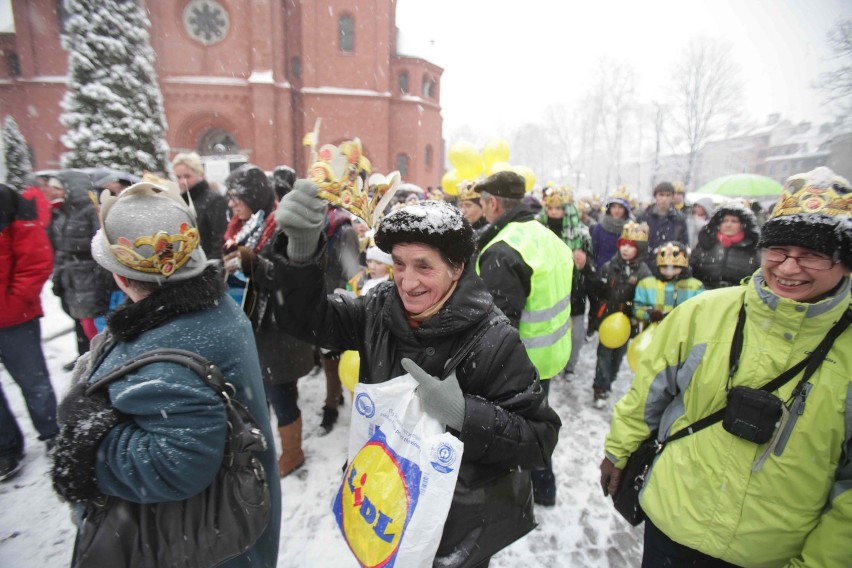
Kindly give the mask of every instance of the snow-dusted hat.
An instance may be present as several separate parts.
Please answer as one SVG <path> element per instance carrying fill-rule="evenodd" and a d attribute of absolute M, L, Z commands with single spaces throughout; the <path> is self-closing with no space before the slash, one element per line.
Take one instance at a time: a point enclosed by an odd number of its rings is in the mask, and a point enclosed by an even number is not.
<path fill-rule="evenodd" d="M 512 171 L 505 170 L 496 172 L 477 185 L 477 191 L 481 193 L 486 192 L 493 196 L 515 199 L 522 199 L 526 193 L 526 180 L 519 174 Z"/>
<path fill-rule="evenodd" d="M 828 167 L 818 167 L 812 171 L 792 176 L 787 180 L 782 193 L 769 219 L 761 229 L 760 248 L 776 246 L 797 246 L 830 256 L 838 260 L 848 269 L 852 269 L 852 187 L 846 179 L 837 175 Z"/>
<path fill-rule="evenodd" d="M 376 245 L 384 252 L 391 253 L 394 246 L 399 243 L 421 243 L 434 247 L 453 264 L 459 264 L 468 260 L 475 250 L 475 245 L 471 226 L 458 209 L 444 201 L 425 201 L 404 207 L 391 213 L 383 219 L 376 230 L 375 239 Z"/>
<path fill-rule="evenodd" d="M 376 246 L 370 246 L 366 252 L 366 259 L 376 261 L 388 265 L 393 265 L 393 261 L 391 255 L 383 251 Z"/>
<path fill-rule="evenodd" d="M 207 258 L 201 246 L 195 210 L 191 203 L 187 205 L 176 188 L 141 182 L 126 189 L 116 197 L 108 191 L 102 192 L 99 216 L 101 227 L 92 240 L 91 249 L 95 261 L 110 272 L 136 280 L 150 282 L 179 281 L 188 279 L 200 274 L 207 264 Z"/>

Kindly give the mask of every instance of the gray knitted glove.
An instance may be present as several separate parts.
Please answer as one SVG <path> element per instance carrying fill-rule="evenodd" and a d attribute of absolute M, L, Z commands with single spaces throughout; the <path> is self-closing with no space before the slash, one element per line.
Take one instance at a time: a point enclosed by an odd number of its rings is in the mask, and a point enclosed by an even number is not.
<path fill-rule="evenodd" d="M 419 384 L 416 393 L 419 397 L 427 413 L 435 418 L 448 427 L 460 432 L 464 424 L 465 408 L 465 400 L 454 371 L 443 381 L 429 374 L 408 358 L 403 358 L 401 362 L 404 369 L 415 378 Z"/>
<path fill-rule="evenodd" d="M 275 217 L 278 227 L 288 236 L 287 254 L 290 259 L 296 261 L 306 261 L 314 255 L 325 220 L 327 209 L 327 203 L 316 196 L 318 188 L 314 182 L 305 179 L 301 179 L 296 181 L 292 191 L 283 197 L 275 212 Z"/>

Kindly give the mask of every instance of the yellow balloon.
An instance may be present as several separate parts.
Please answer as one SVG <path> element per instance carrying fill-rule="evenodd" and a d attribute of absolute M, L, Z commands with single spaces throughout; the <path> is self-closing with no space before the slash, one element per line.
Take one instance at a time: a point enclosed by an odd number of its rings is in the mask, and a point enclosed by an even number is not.
<path fill-rule="evenodd" d="M 621 312 L 616 312 L 606 317 L 601 323 L 599 329 L 599 334 L 600 342 L 606 347 L 612 349 L 616 349 L 623 346 L 628 340 L 630 335 L 631 327 L 629 318 Z"/>
<path fill-rule="evenodd" d="M 458 141 L 451 145 L 449 151 L 449 161 L 457 171 L 467 173 L 472 172 L 476 172 L 474 178 L 481 173 L 482 165 L 479 153 L 474 145 L 465 141 Z"/>
<path fill-rule="evenodd" d="M 500 162 L 496 162 L 492 164 L 486 168 L 486 174 L 491 175 L 499 171 L 507 171 L 512 170 L 512 166 L 507 162 L 502 161 Z"/>
<path fill-rule="evenodd" d="M 654 332 L 658 324 L 653 322 L 634 338 L 633 338 L 628 346 L 627 353 L 628 364 L 633 371 L 637 371 L 640 358 L 652 341 Z"/>
<path fill-rule="evenodd" d="M 495 138 L 487 142 L 482 151 L 482 160 L 487 168 L 493 164 L 499 162 L 508 162 L 510 153 L 508 142 L 500 138 Z"/>
<path fill-rule="evenodd" d="M 359 382 L 360 364 L 360 356 L 358 351 L 349 350 L 343 352 L 340 359 L 338 372 L 341 382 L 350 392 L 354 391 L 355 386 Z"/>
<path fill-rule="evenodd" d="M 473 181 L 480 177 L 484 170 L 482 161 L 478 154 L 477 154 L 475 158 L 464 164 L 464 167 L 457 167 L 458 176 L 460 180 L 468 180 Z"/>
<path fill-rule="evenodd" d="M 535 175 L 532 169 L 526 166 L 518 165 L 513 166 L 512 170 L 522 176 L 525 180 L 525 190 L 528 192 L 534 187 L 536 179 Z"/>
<path fill-rule="evenodd" d="M 458 195 L 458 183 L 463 180 L 459 176 L 458 171 L 454 169 L 446 172 L 443 176 L 441 182 L 441 187 L 446 194 L 451 195 Z"/>

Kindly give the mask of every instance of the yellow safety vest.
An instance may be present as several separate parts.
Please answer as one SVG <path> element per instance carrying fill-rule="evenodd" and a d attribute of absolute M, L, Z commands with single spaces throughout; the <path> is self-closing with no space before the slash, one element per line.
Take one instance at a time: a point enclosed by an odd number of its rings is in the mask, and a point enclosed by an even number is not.
<path fill-rule="evenodd" d="M 533 269 L 529 295 L 526 299 L 519 325 L 519 334 L 526 348 L 529 357 L 539 372 L 541 379 L 548 379 L 558 374 L 566 365 L 571 353 L 571 295 L 573 264 L 572 250 L 548 228 L 537 221 L 532 220 L 528 222 L 512 222 L 505 226 L 482 250 L 481 254 L 496 242 L 504 242 L 519 253 L 525 263 Z M 477 258 L 477 275 L 481 271 Z"/>

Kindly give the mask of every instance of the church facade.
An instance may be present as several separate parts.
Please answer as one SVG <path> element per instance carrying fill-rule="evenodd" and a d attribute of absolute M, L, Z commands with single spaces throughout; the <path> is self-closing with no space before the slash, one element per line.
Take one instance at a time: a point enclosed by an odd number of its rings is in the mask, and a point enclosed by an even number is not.
<path fill-rule="evenodd" d="M 168 126 L 167 141 L 173 152 L 196 151 L 209 161 L 252 162 L 267 170 L 283 164 L 293 166 L 300 175 L 307 171 L 308 152 L 301 142 L 320 118 L 319 144 L 336 144 L 358 136 L 375 172 L 401 171 L 403 180 L 423 186 L 438 186 L 444 169 L 440 91 L 441 68 L 421 58 L 397 53 L 396 0 L 148 0 L 144 2 L 151 24 L 150 33 Z M 0 34 L 0 50 L 6 65 L 0 64 L 0 115 L 13 115 L 32 149 L 35 169 L 57 169 L 63 151 L 60 102 L 66 89 L 67 55 L 60 43 L 64 15 L 62 0 L 12 0 L 14 32 Z"/>

